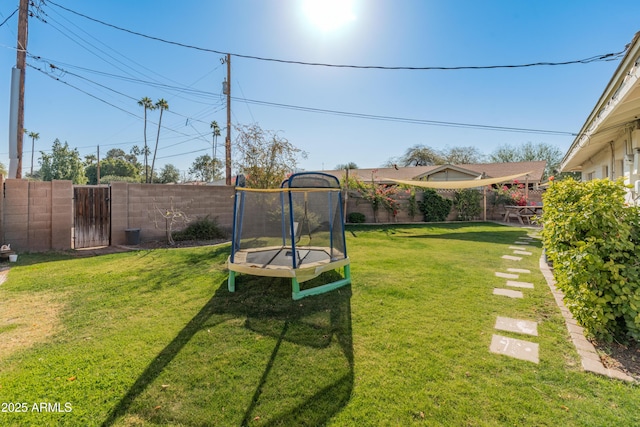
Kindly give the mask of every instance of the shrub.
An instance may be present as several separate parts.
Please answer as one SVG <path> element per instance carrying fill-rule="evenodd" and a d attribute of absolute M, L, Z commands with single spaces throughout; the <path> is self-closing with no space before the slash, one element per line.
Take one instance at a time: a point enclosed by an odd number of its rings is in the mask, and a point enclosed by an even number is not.
<path fill-rule="evenodd" d="M 424 221 L 429 222 L 438 222 L 446 220 L 446 219 L 450 212 L 452 205 L 452 201 L 441 196 L 434 190 L 429 188 L 424 190 L 423 195 L 423 201 L 419 202 L 419 207 L 424 216 Z"/>
<path fill-rule="evenodd" d="M 357 212 L 350 212 L 347 217 L 347 221 L 350 223 L 364 223 L 366 219 L 365 215 L 361 213 Z"/>
<path fill-rule="evenodd" d="M 553 183 L 543 196 L 544 210 L 542 217 L 542 236 L 547 256 L 553 263 L 557 285 L 565 294 L 565 305 L 589 335 L 610 341 L 614 339 L 640 339 L 640 211 L 635 207 L 625 205 L 625 188 L 621 181 L 595 180 L 582 183 L 569 179 Z"/>
<path fill-rule="evenodd" d="M 453 203 L 457 211 L 457 219 L 461 221 L 468 221 L 479 217 L 482 211 L 481 206 L 482 195 L 479 191 L 471 189 L 462 189 L 457 191 L 456 191 Z"/>
<path fill-rule="evenodd" d="M 206 217 L 192 221 L 185 229 L 171 233 L 175 241 L 196 240 L 210 240 L 226 238 L 227 234 L 219 226 L 216 219 L 210 219 L 208 215 Z"/>

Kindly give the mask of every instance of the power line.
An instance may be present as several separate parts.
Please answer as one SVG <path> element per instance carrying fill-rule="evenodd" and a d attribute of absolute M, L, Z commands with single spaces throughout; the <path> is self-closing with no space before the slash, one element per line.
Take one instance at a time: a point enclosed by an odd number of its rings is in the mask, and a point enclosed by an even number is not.
<path fill-rule="evenodd" d="M 433 120 L 369 114 L 301 106 L 249 99 L 245 98 L 232 97 L 233 100 L 256 105 L 300 111 L 319 114 L 326 114 L 347 117 L 381 121 L 405 123 L 423 125 L 460 128 L 465 128 L 492 131 L 537 134 L 550 135 L 571 136 L 576 137 L 577 133 L 562 131 L 527 128 L 510 127 L 446 121 L 439 121 Z M 139 119 L 142 118 L 137 115 L 115 105 L 66 82 L 57 77 L 52 76 L 43 70 L 32 65 L 27 65 L 52 78 L 104 103 L 127 113 Z M 74 73 L 69 72 L 54 65 L 50 64 L 51 69 L 57 69 L 63 72 L 104 88 L 129 99 L 136 100 L 132 97 Z M 186 119 L 202 123 L 206 122 L 168 110 L 167 111 Z M 186 135 L 174 129 L 167 128 L 167 129 L 186 136 Z M 202 91 L 203 95 L 208 92 Z M 213 96 L 215 93 L 209 93 Z"/>
<path fill-rule="evenodd" d="M 168 44 L 195 50 L 223 55 L 230 55 L 239 58 L 270 62 L 299 65 L 338 68 L 363 69 L 392 70 L 429 71 L 439 70 L 443 71 L 466 70 L 507 69 L 511 69 L 544 66 L 558 66 L 578 64 L 587 64 L 593 62 L 617 60 L 626 52 L 627 47 L 619 52 L 596 55 L 588 58 L 557 62 L 538 62 L 521 64 L 505 65 L 471 66 L 454 66 L 450 67 L 442 66 L 389 66 L 336 64 L 300 61 L 271 58 L 227 52 L 222 51 L 169 40 L 149 35 L 115 25 L 86 15 L 60 5 L 50 0 L 48 0 L 48 3 L 86 19 L 117 30 L 152 40 Z"/>
<path fill-rule="evenodd" d="M 315 113 L 327 114 L 365 119 L 417 124 L 439 126 L 465 128 L 471 128 L 483 130 L 510 132 L 539 134 L 575 136 L 578 134 L 572 132 L 548 130 L 526 128 L 508 127 L 444 121 L 387 116 L 348 112 L 344 111 L 323 109 L 285 104 L 241 98 L 234 98 L 232 99 L 252 104 Z"/>
<path fill-rule="evenodd" d="M 18 13 L 18 8 L 16 8 L 9 16 L 0 23 L 0 27 L 4 25 L 10 18 L 14 16 L 17 11 Z"/>

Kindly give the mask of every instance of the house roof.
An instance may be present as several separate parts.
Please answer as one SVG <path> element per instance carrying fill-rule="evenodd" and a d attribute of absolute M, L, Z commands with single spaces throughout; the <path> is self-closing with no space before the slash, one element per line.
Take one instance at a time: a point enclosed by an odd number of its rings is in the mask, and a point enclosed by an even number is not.
<path fill-rule="evenodd" d="M 582 165 L 595 154 L 605 148 L 608 143 L 616 139 L 621 133 L 626 131 L 637 122 L 640 116 L 640 32 L 638 32 L 627 47 L 627 51 L 603 93 L 567 152 L 560 165 L 561 171 L 573 171 L 580 170 Z"/>
<path fill-rule="evenodd" d="M 353 169 L 349 170 L 349 177 L 357 177 L 364 181 L 369 181 L 373 180 L 380 183 L 392 183 L 392 181 L 387 181 L 380 179 L 383 178 L 399 180 L 410 180 L 427 179 L 431 175 L 449 169 L 468 174 L 470 180 L 484 174 L 485 178 L 495 178 L 529 172 L 529 182 L 542 182 L 546 165 L 546 161 L 534 161 L 532 162 L 494 163 L 474 164 L 446 165 L 422 166 L 393 168 L 360 169 Z M 346 172 L 345 170 L 323 171 L 322 172 L 335 176 L 339 179 L 343 178 Z"/>

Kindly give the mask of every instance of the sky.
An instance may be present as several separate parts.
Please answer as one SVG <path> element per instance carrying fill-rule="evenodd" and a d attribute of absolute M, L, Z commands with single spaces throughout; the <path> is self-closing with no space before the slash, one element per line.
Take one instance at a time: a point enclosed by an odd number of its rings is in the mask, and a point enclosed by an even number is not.
<path fill-rule="evenodd" d="M 411 146 L 424 145 L 438 150 L 470 146 L 487 155 L 502 146 L 515 146 L 528 142 L 550 144 L 565 152 L 586 120 L 620 62 L 620 55 L 609 60 L 575 64 L 501 68 L 488 67 L 575 61 L 623 51 L 639 29 L 637 0 L 541 0 L 537 1 L 487 0 L 324 0 L 315 10 L 310 0 L 135 0 L 34 0 L 41 7 L 30 17 L 25 93 L 25 129 L 39 133 L 39 140 L 24 139 L 23 174 L 30 172 L 33 142 L 34 170 L 39 169 L 40 151 L 50 152 L 54 139 L 66 142 L 83 156 L 116 148 L 129 152 L 135 146 L 144 147 L 144 111 L 136 102 L 144 97 L 168 102 L 158 142 L 156 169 L 171 163 L 186 176 L 196 157 L 214 153 L 223 162 L 227 116 L 222 84 L 227 75 L 226 54 L 231 54 L 231 125 L 258 124 L 263 130 L 271 130 L 308 154 L 297 164 L 301 170 L 329 170 L 351 161 L 361 168 L 375 168 L 403 155 Z M 0 3 L 0 49 L 0 162 L 9 167 L 8 131 L 11 69 L 16 65 L 17 15 L 18 0 L 10 0 Z M 148 117 L 147 144 L 155 146 L 159 113 L 153 110 Z M 223 130 L 214 147 L 210 123 L 215 120 Z M 339 10 L 322 19 L 336 3 Z M 481 67 L 476 69 L 452 69 L 456 67 Z M 232 141 L 238 135 L 232 126 Z"/>

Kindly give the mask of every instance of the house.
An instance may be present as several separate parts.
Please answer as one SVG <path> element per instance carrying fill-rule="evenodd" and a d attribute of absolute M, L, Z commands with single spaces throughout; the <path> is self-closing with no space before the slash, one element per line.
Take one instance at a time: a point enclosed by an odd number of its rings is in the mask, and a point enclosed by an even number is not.
<path fill-rule="evenodd" d="M 369 182 L 373 181 L 379 184 L 396 184 L 391 180 L 456 181 L 473 180 L 479 178 L 496 178 L 516 175 L 520 173 L 526 174 L 517 180 L 522 183 L 528 182 L 530 188 L 534 189 L 543 182 L 546 161 L 533 161 L 529 162 L 495 163 L 448 165 L 441 165 L 368 169 L 349 169 L 349 177 L 356 177 L 361 180 Z M 323 172 L 335 176 L 341 181 L 346 174 L 346 170 L 325 171 Z"/>
<path fill-rule="evenodd" d="M 601 178 L 615 179 L 623 177 L 626 184 L 634 185 L 634 193 L 640 193 L 640 32 L 637 32 L 628 47 L 625 55 L 595 106 L 561 162 L 560 170 L 564 172 L 580 172 L 583 181 Z"/>

